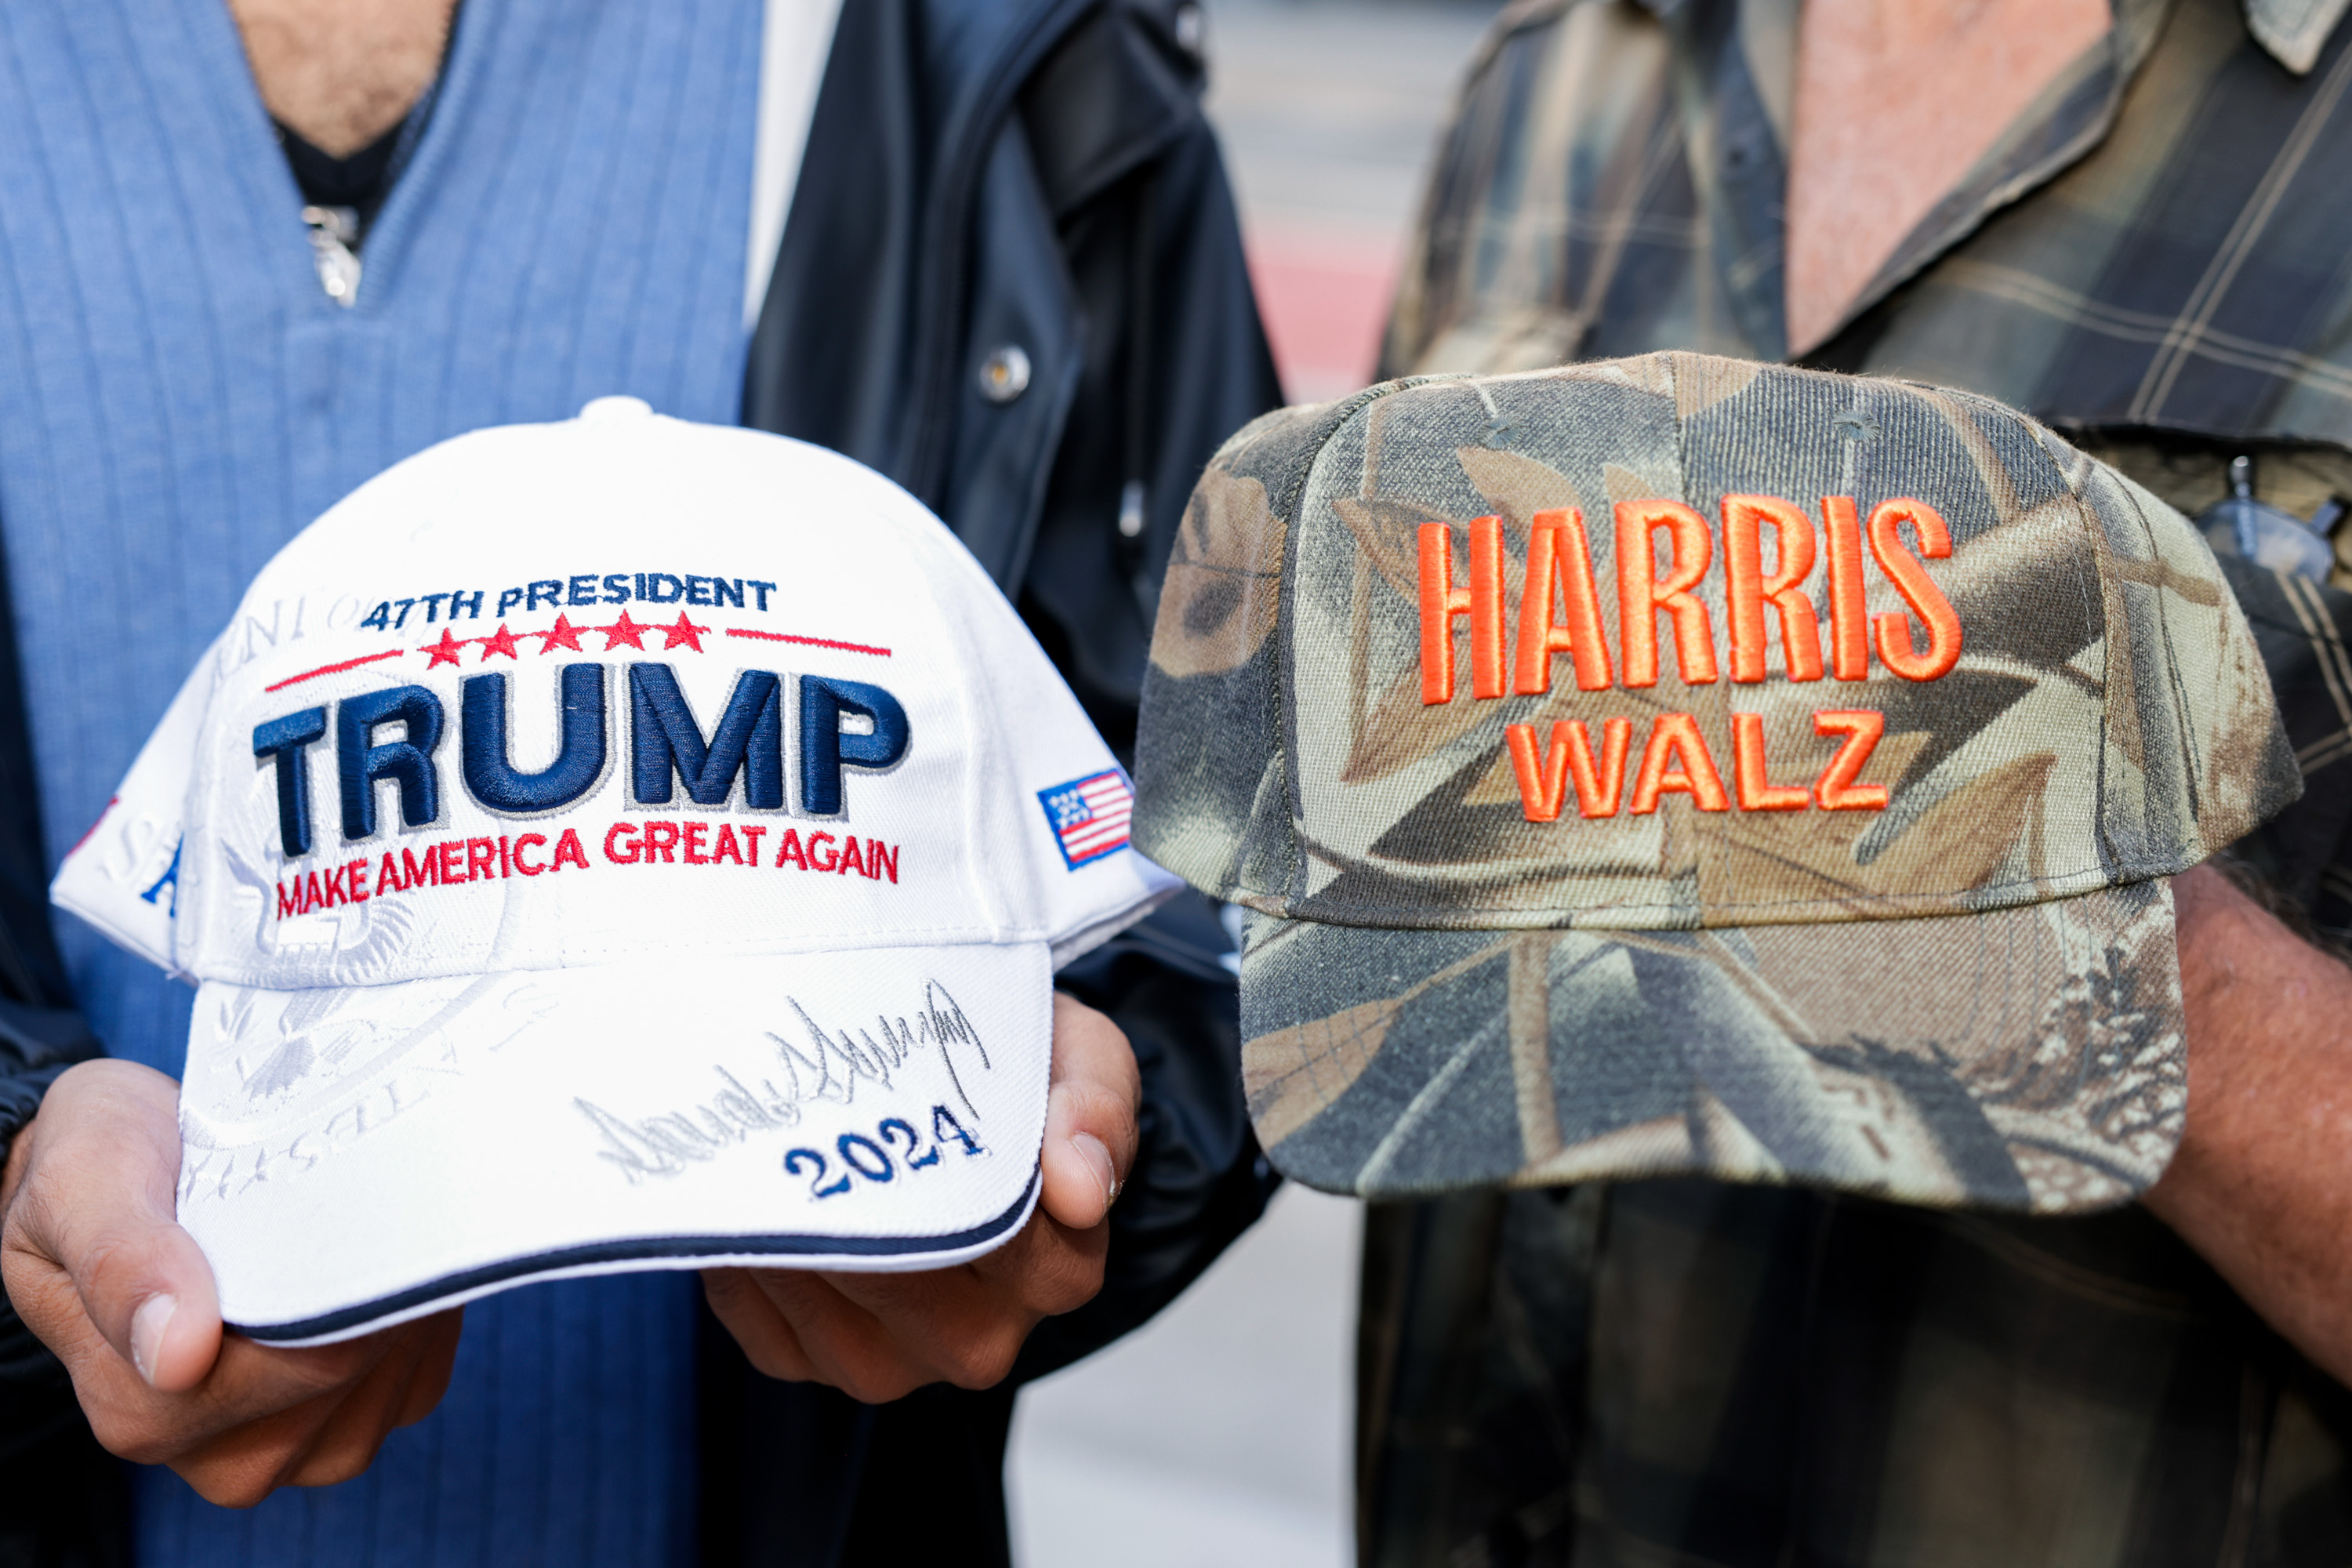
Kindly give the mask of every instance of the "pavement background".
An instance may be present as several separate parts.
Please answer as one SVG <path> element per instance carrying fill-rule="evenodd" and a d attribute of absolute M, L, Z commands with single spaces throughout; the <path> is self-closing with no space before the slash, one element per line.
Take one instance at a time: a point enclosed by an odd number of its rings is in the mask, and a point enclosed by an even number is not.
<path fill-rule="evenodd" d="M 1429 163 L 1459 77 L 1497 6 L 1492 0 L 1207 0 L 1212 84 L 1207 108 L 1224 138 L 1263 313 L 1292 400 L 1318 402 L 1367 384 L 1406 242 L 1421 206 Z"/>
<path fill-rule="evenodd" d="M 1349 1450 L 1360 1210 L 1356 1204 L 1293 1186 L 1279 1192 L 1267 1215 L 1171 1310 L 1125 1341 L 1024 1393 L 1016 1415 L 1007 1469 L 1015 1561 L 1025 1568 L 1339 1568 L 1352 1561 Z"/>
<path fill-rule="evenodd" d="M 1353 1560 L 1350 1494 L 1353 1341 L 1360 1212 L 1357 1204 L 1287 1185 L 1264 1219 L 1168 1311 L 1131 1337 L 1026 1391 L 1017 1410 L 1007 1468 L 1016 1561 L 1028 1568 L 1343 1568 Z M 1299 402 L 1339 396 L 1369 382 L 1390 297 L 1453 88 L 1496 5 L 1491 0 L 1206 0 L 1213 86 L 1207 106 L 1224 140 L 1262 309 L 1288 395 Z"/>

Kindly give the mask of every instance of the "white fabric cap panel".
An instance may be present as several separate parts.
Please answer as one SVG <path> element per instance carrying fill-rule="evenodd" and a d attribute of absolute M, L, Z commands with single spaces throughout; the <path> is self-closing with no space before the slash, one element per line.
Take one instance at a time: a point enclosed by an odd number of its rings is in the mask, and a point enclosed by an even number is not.
<path fill-rule="evenodd" d="M 340 1336 L 528 1277 L 708 1262 L 722 1241 L 743 1256 L 844 1267 L 922 1267 L 993 1245 L 1032 1201 L 1050 1041 L 1050 971 L 1171 897 L 1179 884 L 1125 845 L 1129 782 L 1015 613 L 951 534 L 906 492 L 849 459 L 780 437 L 669 420 L 615 398 L 569 422 L 460 437 L 385 471 L 324 515 L 267 566 L 51 891 L 117 941 L 203 984 L 185 1085 L 184 1218 L 212 1257 L 234 1321 L 272 1338 Z M 985 1156 L 945 1157 L 814 1200 L 776 1162 L 864 1160 L 891 1117 L 902 1140 L 961 1105 Z M 987 1055 L 989 1096 L 949 1097 L 925 1073 L 966 1036 Z M 594 1139 L 631 1125 L 677 1167 L 625 1170 Z M 819 1038 L 844 1041 L 834 1078 Z"/>
<path fill-rule="evenodd" d="M 298 989 L 596 963 L 651 952 L 769 953 L 875 945 L 1045 941 L 1065 962 L 1087 937 L 1129 919 L 1169 881 L 1131 851 L 1072 868 L 1040 793 L 1116 771 L 1115 762 L 1010 607 L 952 537 L 904 492 L 847 459 L 778 437 L 643 417 L 509 428 L 461 437 L 386 472 L 327 514 L 264 571 L 212 658 L 214 689 L 197 747 L 176 888 L 175 968 L 201 978 Z M 736 770 L 720 807 L 698 805 L 674 774 L 667 804 L 635 799 L 630 762 L 640 737 L 634 687 L 672 681 L 702 737 L 716 731 L 749 677 L 771 676 L 782 807 L 752 808 L 748 768 Z M 533 773 L 557 757 L 562 671 L 594 666 L 604 740 L 596 784 L 557 811 L 496 811 L 464 784 L 468 679 L 504 676 L 508 766 Z M 367 785 L 374 832 L 347 837 L 340 778 L 344 704 L 410 687 L 429 692 L 440 731 L 427 756 L 434 816 L 411 826 L 415 784 L 382 775 Z M 803 796 L 804 689 L 809 679 L 887 691 L 907 715 L 906 753 L 886 770 L 840 768 L 840 811 L 817 816 Z M 255 756 L 257 729 L 305 712 L 318 715 L 299 768 L 310 853 L 283 854 L 278 764 Z M 110 926 L 152 917 L 132 878 L 91 890 L 75 855 L 59 884 L 63 901 Z M 132 816 L 161 821 L 137 773 L 86 850 L 119 847 Z M 407 731 L 394 718 L 364 738 L 397 745 Z M 641 572 L 648 555 L 714 572 Z M 167 798 L 173 781 L 156 758 L 154 791 Z"/>
<path fill-rule="evenodd" d="M 94 925 L 117 944 L 182 977 L 173 948 L 179 863 L 184 837 L 184 814 L 200 731 L 215 684 L 222 652 L 217 639 L 185 680 L 99 820 L 65 858 L 51 888 L 53 901 Z"/>
<path fill-rule="evenodd" d="M 889 952 L 646 963 L 415 982 L 368 991 L 268 992 L 208 982 L 200 989 L 184 1104 L 179 1217 L 214 1264 L 226 1321 L 273 1342 L 325 1343 L 530 1279 L 601 1268 L 701 1268 L 726 1261 L 883 1271 L 942 1267 L 987 1251 L 1020 1226 L 1032 1203 L 1045 1102 L 1051 989 L 1045 949 L 966 946 Z"/>

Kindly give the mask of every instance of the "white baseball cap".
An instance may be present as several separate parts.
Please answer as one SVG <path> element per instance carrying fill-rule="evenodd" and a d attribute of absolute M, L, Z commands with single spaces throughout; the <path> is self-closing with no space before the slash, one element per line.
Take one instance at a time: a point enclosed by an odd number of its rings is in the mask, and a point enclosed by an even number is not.
<path fill-rule="evenodd" d="M 967 1260 L 1011 1237 L 1035 1203 L 1050 1058 L 1052 971 L 1139 917 L 1179 885 L 1126 845 L 1129 781 L 1005 599 L 948 531 L 908 493 L 851 460 L 790 439 L 657 417 L 635 399 L 601 399 L 571 422 L 484 430 L 435 447 L 373 479 L 305 530 L 263 571 L 52 888 L 54 901 L 199 986 L 183 1091 L 179 1217 L 213 1263 L 226 1321 L 257 1340 L 309 1344 L 345 1338 L 535 1279 L 719 1263 L 903 1270 Z"/>

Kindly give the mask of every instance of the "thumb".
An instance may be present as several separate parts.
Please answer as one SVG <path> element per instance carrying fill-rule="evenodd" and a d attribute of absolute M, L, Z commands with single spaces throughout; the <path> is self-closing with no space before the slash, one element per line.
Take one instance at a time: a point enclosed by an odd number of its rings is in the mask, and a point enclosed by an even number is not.
<path fill-rule="evenodd" d="M 1075 1230 L 1088 1230 L 1104 1220 L 1136 1156 L 1140 1096 L 1139 1074 L 1127 1037 L 1110 1019 L 1064 994 L 1055 994 L 1054 1019 L 1053 1060 L 1046 1126 L 1041 1157 L 1041 1205 L 1053 1219 Z"/>
<path fill-rule="evenodd" d="M 157 1392 L 182 1393 L 203 1382 L 218 1354 L 223 1331 L 211 1267 L 192 1237 L 176 1223 L 174 1200 L 180 1163 L 176 1083 L 158 1072 L 124 1061 L 98 1061 L 81 1065 L 58 1078 L 26 1133 L 35 1140 L 9 1207 L 13 1245 L 47 1260 L 70 1286 L 91 1327 Z"/>

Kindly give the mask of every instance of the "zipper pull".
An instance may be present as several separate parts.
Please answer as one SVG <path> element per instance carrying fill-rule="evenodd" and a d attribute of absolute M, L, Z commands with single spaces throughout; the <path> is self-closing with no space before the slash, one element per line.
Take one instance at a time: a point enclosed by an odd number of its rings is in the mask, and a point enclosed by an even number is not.
<path fill-rule="evenodd" d="M 354 247 L 360 239 L 357 209 L 346 206 L 304 205 L 299 216 L 307 226 L 320 283 L 324 292 L 344 309 L 354 306 L 362 275 L 362 262 Z"/>

